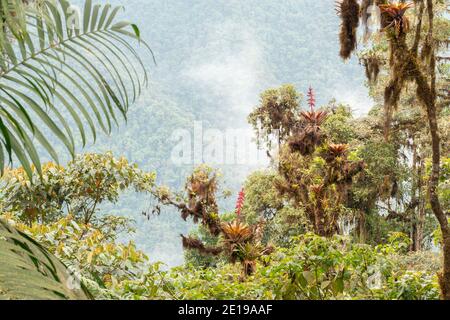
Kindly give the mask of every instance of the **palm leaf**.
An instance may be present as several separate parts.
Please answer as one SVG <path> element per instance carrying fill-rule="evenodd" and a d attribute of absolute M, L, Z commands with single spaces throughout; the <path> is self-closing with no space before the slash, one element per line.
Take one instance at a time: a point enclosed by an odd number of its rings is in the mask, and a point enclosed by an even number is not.
<path fill-rule="evenodd" d="M 2 220 L 0 221 L 0 299 L 41 300 L 66 300 L 70 299 L 79 300 L 86 300 L 91 298 L 89 293 L 82 287 L 73 286 L 74 282 L 70 273 L 64 265 L 37 243 L 24 234 L 17 231 Z"/>
<path fill-rule="evenodd" d="M 95 142 L 98 128 L 109 134 L 121 115 L 126 121 L 127 111 L 148 83 L 147 71 L 141 58 L 130 43 L 131 39 L 143 45 L 153 54 L 148 46 L 140 37 L 140 32 L 137 26 L 128 22 L 116 20 L 121 8 L 108 5 L 94 5 L 91 0 L 86 0 L 83 12 L 79 17 L 75 15 L 76 11 L 68 0 L 50 0 L 34 1 L 32 6 L 24 4 L 22 0 L 0 0 L 0 170 L 11 163 L 14 155 L 30 176 L 34 168 L 41 174 L 40 158 L 34 145 L 35 141 L 42 146 L 53 159 L 58 163 L 58 156 L 50 140 L 50 134 L 61 141 L 73 157 L 74 157 L 76 141 L 73 127 L 77 128 L 83 147 L 89 139 L 87 129 Z"/>

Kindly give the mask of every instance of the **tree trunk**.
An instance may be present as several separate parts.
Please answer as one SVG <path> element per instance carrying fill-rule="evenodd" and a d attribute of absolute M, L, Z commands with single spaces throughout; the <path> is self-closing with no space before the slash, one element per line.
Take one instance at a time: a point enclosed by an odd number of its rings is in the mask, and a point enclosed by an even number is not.
<path fill-rule="evenodd" d="M 431 55 L 429 68 L 430 80 L 430 86 L 426 81 L 425 77 L 419 71 L 416 77 L 416 82 L 418 86 L 418 93 L 423 92 L 421 97 L 419 93 L 419 99 L 421 99 L 426 106 L 432 143 L 432 171 L 429 186 L 429 192 L 430 202 L 432 210 L 439 222 L 443 238 L 443 272 L 439 275 L 439 279 L 441 290 L 441 298 L 445 300 L 450 300 L 450 229 L 447 217 L 442 208 L 439 199 L 438 190 L 440 175 L 440 139 L 437 120 L 436 99 L 436 66 L 435 47 L 433 35 L 434 19 L 433 4 L 433 0 L 427 0 L 427 6 L 429 25 L 428 35 L 431 46 Z"/>
<path fill-rule="evenodd" d="M 316 234 L 320 235 L 318 236 L 326 237 L 325 218 L 323 211 L 319 208 L 320 209 L 316 209 L 315 214 L 315 228 Z"/>
<path fill-rule="evenodd" d="M 395 61 L 400 62 L 391 72 L 406 76 L 398 78 L 398 75 L 392 79 L 398 81 L 402 81 L 413 80 L 417 86 L 417 97 L 426 109 L 432 145 L 432 172 L 429 181 L 429 196 L 431 208 L 439 223 L 443 238 L 443 272 L 439 275 L 441 290 L 441 297 L 446 300 L 450 300 L 450 228 L 447 217 L 442 208 L 439 199 L 438 190 L 440 175 L 440 139 L 437 119 L 436 96 L 436 62 L 434 36 L 434 23 L 433 0 L 427 0 L 427 7 L 429 27 L 428 30 L 427 40 L 431 46 L 431 51 L 427 70 L 422 70 L 414 51 L 408 50 L 406 43 L 406 38 L 404 35 L 395 39 L 391 42 L 391 50 L 394 50 L 392 57 Z M 401 88 L 402 83 L 396 83 Z M 396 93 L 398 98 L 399 92 Z"/>
<path fill-rule="evenodd" d="M 365 212 L 361 210 L 359 214 L 358 225 L 359 242 L 365 244 L 367 241 L 367 233 L 366 218 L 366 214 Z"/>
<path fill-rule="evenodd" d="M 440 136 L 439 138 L 437 119 L 435 105 L 427 104 L 427 111 L 432 141 L 433 158 L 432 159 L 432 170 L 429 187 L 429 194 L 431 207 L 433 212 L 438 220 L 441 230 L 443 238 L 443 272 L 439 277 L 440 281 L 442 299 L 450 300 L 450 230 L 448 220 L 440 204 L 438 193 L 438 189 L 440 173 Z"/>
<path fill-rule="evenodd" d="M 437 119 L 436 96 L 436 66 L 435 47 L 433 35 L 434 31 L 434 23 L 433 0 L 427 0 L 427 7 L 429 24 L 428 37 L 427 41 L 431 44 L 430 62 L 428 66 L 427 75 L 422 71 L 413 52 L 409 52 L 408 65 L 413 68 L 404 71 L 410 71 L 409 75 L 413 78 L 417 86 L 417 96 L 426 109 L 432 145 L 432 170 L 429 182 L 429 195 L 431 208 L 439 223 L 443 238 L 443 270 L 439 277 L 439 281 L 441 289 L 441 298 L 445 300 L 450 300 L 450 229 L 447 217 L 442 208 L 439 199 L 438 190 L 440 175 L 440 159 L 441 155 L 440 148 L 440 139 Z"/>
<path fill-rule="evenodd" d="M 442 299 L 446 300 L 450 300 L 450 237 L 448 234 L 443 240 L 443 247 L 444 263 L 444 267 L 443 271 L 439 276 L 439 281 L 441 289 L 441 295 Z"/>
<path fill-rule="evenodd" d="M 419 183 L 418 166 L 418 155 L 416 142 L 413 137 L 412 151 L 413 149 L 413 161 L 412 170 L 413 174 L 412 179 L 413 180 L 411 190 L 411 203 L 410 212 L 407 213 L 411 216 L 412 225 L 411 226 L 411 240 L 412 238 L 411 251 L 415 252 L 420 251 L 419 226 L 419 211 L 418 200 Z"/>
<path fill-rule="evenodd" d="M 418 213 L 417 236 L 417 242 L 418 250 L 422 250 L 423 248 L 424 235 L 425 217 L 425 200 L 423 194 L 424 181 L 423 177 L 424 171 L 425 173 L 424 163 L 421 159 L 418 169 Z"/>

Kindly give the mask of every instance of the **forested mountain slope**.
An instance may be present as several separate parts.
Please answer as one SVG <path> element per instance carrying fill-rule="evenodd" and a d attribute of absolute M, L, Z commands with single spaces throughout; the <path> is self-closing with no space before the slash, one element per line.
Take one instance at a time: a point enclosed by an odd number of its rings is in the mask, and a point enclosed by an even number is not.
<path fill-rule="evenodd" d="M 372 106 L 365 91 L 363 70 L 355 59 L 347 63 L 340 62 L 337 32 L 340 22 L 333 9 L 333 0 L 286 0 L 282 1 L 232 0 L 192 0 L 188 1 L 160 0 L 129 0 L 126 4 L 126 16 L 140 26 L 142 36 L 149 42 L 156 56 L 157 66 L 153 64 L 151 57 L 147 55 L 146 63 L 151 75 L 151 84 L 138 103 L 131 108 L 127 125 L 122 126 L 109 137 L 101 136 L 93 149 L 97 152 L 112 150 L 117 156 L 122 155 L 139 164 L 142 169 L 157 170 L 159 181 L 172 186 L 180 185 L 193 166 L 175 166 L 169 159 L 176 142 L 170 139 L 174 130 L 182 128 L 193 131 L 193 121 L 201 121 L 204 128 L 226 129 L 249 128 L 245 120 L 248 113 L 258 102 L 260 91 L 286 83 L 293 83 L 300 91 L 306 91 L 310 84 L 317 90 L 318 104 L 322 104 L 333 98 L 348 103 L 362 114 Z M 148 197 L 124 196 L 120 205 L 104 209 L 131 217 L 138 222 L 137 243 L 155 260 L 161 260 L 171 265 L 181 264 L 183 257 L 179 234 L 186 233 L 186 225 L 176 213 L 166 212 L 159 217 L 152 217 L 149 222 L 141 213 L 152 207 Z M 245 177 L 255 167 L 242 165 L 227 166 L 225 181 L 228 187 L 236 194 Z M 234 196 L 224 205 L 231 209 L 235 200 Z M 122 4 L 122 1 L 113 0 L 111 4 Z"/>

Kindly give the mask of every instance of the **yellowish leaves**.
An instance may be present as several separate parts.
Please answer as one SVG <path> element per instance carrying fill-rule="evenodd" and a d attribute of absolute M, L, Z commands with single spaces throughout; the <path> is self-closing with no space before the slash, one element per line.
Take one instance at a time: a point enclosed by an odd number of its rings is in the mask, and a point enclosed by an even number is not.
<path fill-rule="evenodd" d="M 88 254 L 87 259 L 88 264 L 92 264 L 93 259 L 94 255 L 94 251 L 90 251 Z"/>
<path fill-rule="evenodd" d="M 223 236 L 224 234 L 225 239 L 231 242 L 238 243 L 247 241 L 253 236 L 253 232 L 252 228 L 236 219 L 235 221 L 234 221 L 230 223 L 223 223 L 222 226 Z"/>

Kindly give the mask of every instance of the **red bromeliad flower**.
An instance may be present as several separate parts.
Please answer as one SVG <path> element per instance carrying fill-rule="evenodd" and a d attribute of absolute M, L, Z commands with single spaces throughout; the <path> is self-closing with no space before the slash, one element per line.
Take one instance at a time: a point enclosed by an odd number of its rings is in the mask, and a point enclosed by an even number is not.
<path fill-rule="evenodd" d="M 315 111 L 316 103 L 315 93 L 312 87 L 310 86 L 308 90 L 307 96 L 308 98 L 308 104 L 310 108 L 310 111 L 307 111 L 301 112 L 301 115 L 309 124 L 319 126 L 326 120 L 327 116 L 328 115 L 326 111 Z"/>
<path fill-rule="evenodd" d="M 245 192 L 243 187 L 242 189 L 239 193 L 238 199 L 236 205 L 236 214 L 239 218 L 241 215 L 245 199 Z"/>
<path fill-rule="evenodd" d="M 379 5 L 382 13 L 386 13 L 389 18 L 386 25 L 384 29 L 394 28 L 398 34 L 408 32 L 410 25 L 409 20 L 405 15 L 406 11 L 411 8 L 414 7 L 414 3 L 402 3 L 396 2 L 394 3 L 383 4 Z"/>
<path fill-rule="evenodd" d="M 349 145 L 345 144 L 330 144 L 329 147 L 329 151 L 334 158 L 335 156 L 335 158 L 343 156 L 348 150 L 349 149 Z"/>
<path fill-rule="evenodd" d="M 316 125 L 318 126 L 322 125 L 325 120 L 327 119 L 328 113 L 325 111 L 312 111 L 310 112 L 301 112 L 301 116 L 306 120 L 308 124 L 312 125 Z"/>
<path fill-rule="evenodd" d="M 308 104 L 311 110 L 311 112 L 313 112 L 316 104 L 315 94 L 313 89 L 310 85 L 307 95 L 308 97 Z"/>

